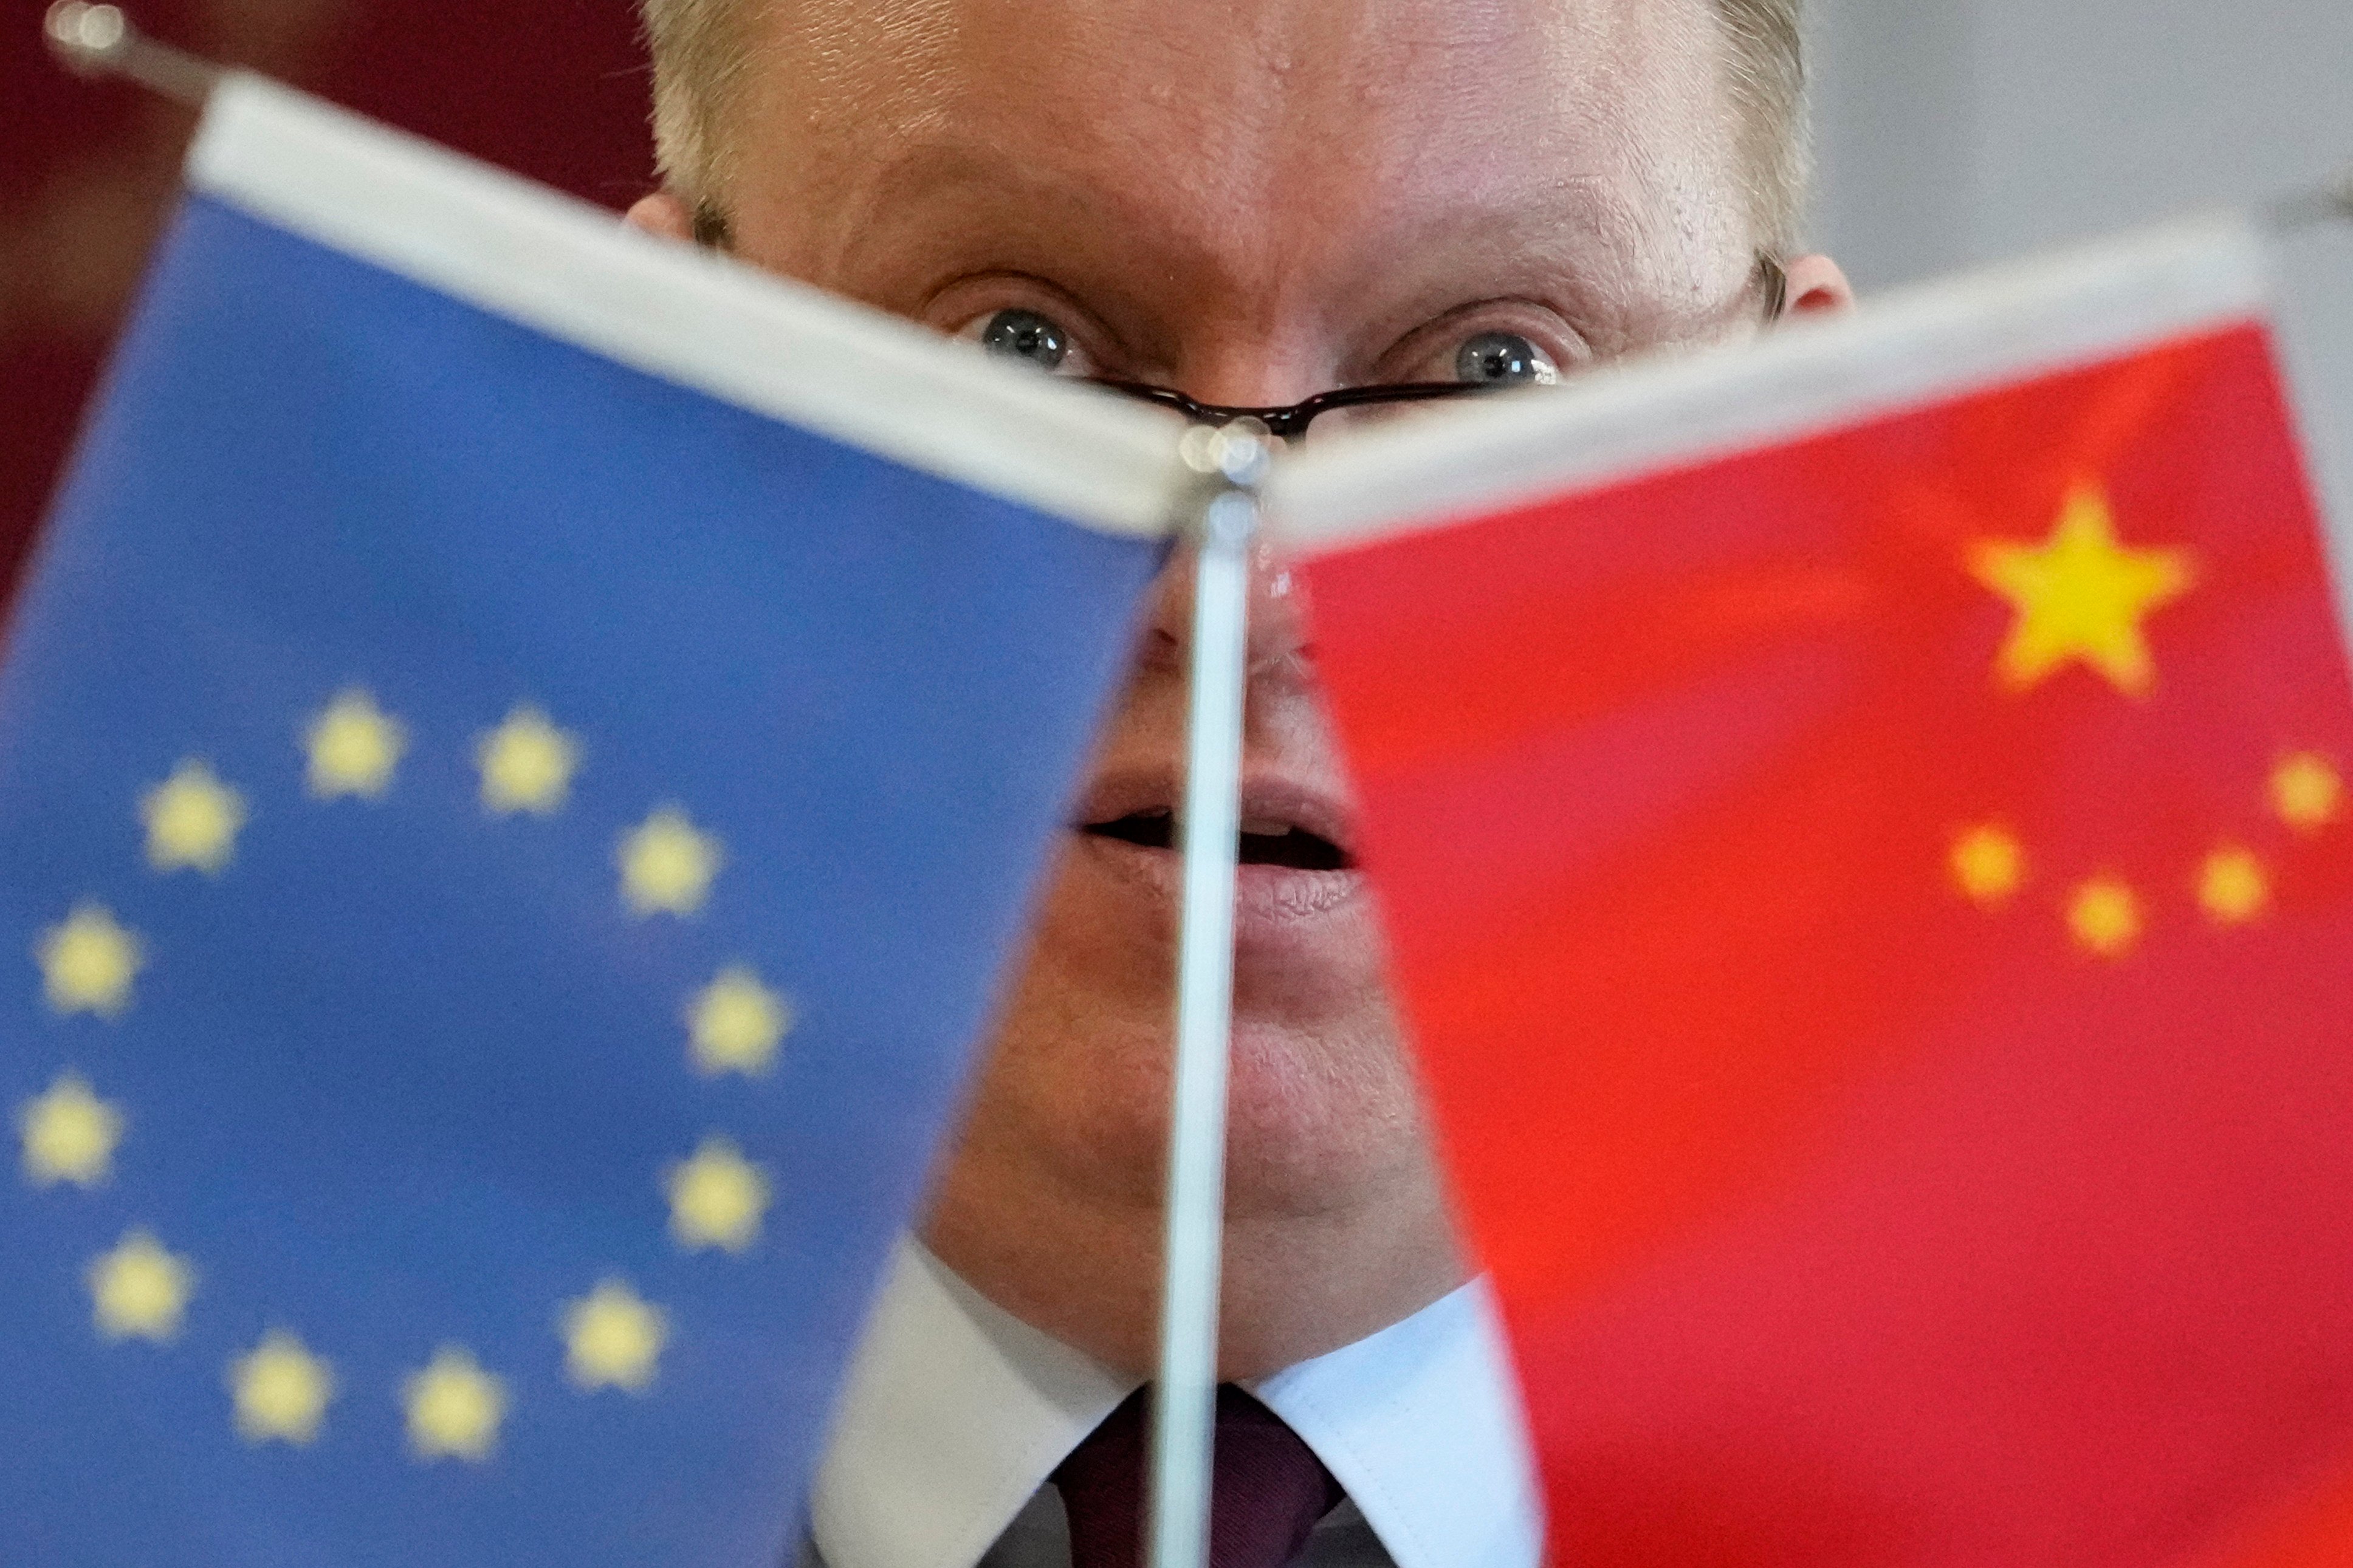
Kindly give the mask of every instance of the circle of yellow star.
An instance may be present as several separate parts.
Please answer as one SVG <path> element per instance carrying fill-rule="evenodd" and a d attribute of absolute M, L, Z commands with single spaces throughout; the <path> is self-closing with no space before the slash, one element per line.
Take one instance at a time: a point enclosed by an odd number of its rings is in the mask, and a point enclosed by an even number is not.
<path fill-rule="evenodd" d="M 1969 568 L 1980 583 L 2015 605 L 2018 618 L 1996 664 L 2000 681 L 2012 691 L 2025 691 L 2072 661 L 2083 661 L 2128 695 L 2145 696 L 2154 685 L 2155 668 L 2141 625 L 2151 613 L 2189 591 L 2195 579 L 2191 555 L 2184 550 L 2130 549 L 2119 542 L 2106 495 L 2096 486 L 2083 484 L 2070 493 L 2051 534 L 2040 546 L 1997 541 L 1979 542 L 1970 549 Z"/>
<path fill-rule="evenodd" d="M 106 907 L 85 900 L 74 906 L 65 921 L 46 931 L 35 949 L 49 1005 L 62 1015 L 86 1011 L 109 1020 L 120 1016 L 130 1005 L 132 981 L 143 962 L 142 945 L 136 935 L 119 925 Z"/>
<path fill-rule="evenodd" d="M 111 1155 L 120 1140 L 123 1119 L 114 1107 L 97 1098 L 87 1081 L 70 1071 L 60 1074 L 43 1094 L 21 1105 L 18 1119 L 23 1145 L 23 1164 L 27 1180 L 43 1188 L 65 1181 L 89 1189 L 104 1182 L 110 1173 Z"/>
<path fill-rule="evenodd" d="M 483 1371 L 468 1351 L 457 1345 L 443 1345 L 425 1369 L 409 1376 L 404 1386 L 407 1435 L 413 1453 L 420 1461 L 452 1457 L 479 1464 L 491 1456 L 507 1402 L 503 1381 Z"/>
<path fill-rule="evenodd" d="M 642 918 L 659 911 L 689 916 L 702 908 L 723 860 L 720 841 L 695 829 L 684 814 L 672 806 L 654 811 L 642 825 L 624 836 L 616 857 L 621 871 L 623 899 L 631 911 Z"/>
<path fill-rule="evenodd" d="M 612 1385 L 638 1394 L 648 1391 L 655 1379 L 658 1359 L 670 1336 L 665 1313 L 640 1299 L 624 1280 L 609 1279 L 600 1282 L 589 1295 L 565 1306 L 559 1324 L 567 1347 L 567 1375 L 584 1392 Z"/>
<path fill-rule="evenodd" d="M 246 803 L 237 792 L 223 784 L 203 761 L 190 758 L 180 763 L 167 780 L 144 794 L 139 811 L 147 834 L 147 857 L 159 873 L 190 867 L 210 875 L 218 874 L 233 858 L 236 837 L 247 820 Z"/>
<path fill-rule="evenodd" d="M 747 1249 L 757 1237 L 772 1193 L 762 1169 L 745 1161 L 734 1144 L 722 1136 L 706 1137 L 691 1158 L 673 1166 L 665 1173 L 664 1187 L 670 1205 L 670 1228 L 675 1241 L 691 1251 L 717 1247 L 738 1254 Z"/>
<path fill-rule="evenodd" d="M 2128 885 L 2116 877 L 2101 876 L 2085 882 L 2077 890 L 2068 909 L 2068 922 L 2077 940 L 2090 952 L 2104 958 L 2121 957 L 2136 944 L 2142 931 L 2143 921 L 2138 899 Z"/>
<path fill-rule="evenodd" d="M 396 768 L 406 747 L 406 731 L 398 721 L 383 713 L 366 689 L 353 687 L 337 695 L 312 722 L 306 738 L 309 791 L 316 799 L 328 800 L 348 795 L 372 801 L 382 798 L 388 790 Z"/>
<path fill-rule="evenodd" d="M 2334 821 L 2341 806 L 2344 787 L 2337 769 L 2323 756 L 2309 752 L 2295 753 L 2284 759 L 2274 770 L 2270 782 L 2273 803 L 2281 819 L 2298 830 L 2312 831 Z"/>
<path fill-rule="evenodd" d="M 725 968 L 689 1003 L 686 1015 L 692 1063 L 707 1077 L 731 1070 L 750 1074 L 763 1073 L 771 1066 L 778 1045 L 791 1025 L 790 1009 L 782 997 L 764 985 L 753 972 L 740 965 Z"/>
<path fill-rule="evenodd" d="M 334 1382 L 328 1363 L 310 1353 L 297 1336 L 274 1328 L 265 1333 L 254 1350 L 230 1362 L 227 1380 L 234 1403 L 234 1425 L 240 1436 L 256 1444 L 273 1439 L 302 1447 L 315 1439 L 327 1406 L 334 1394 Z"/>
<path fill-rule="evenodd" d="M 2241 847 L 2227 846 L 2215 849 L 2204 861 L 2199 883 L 2199 903 L 2220 924 L 2242 924 L 2259 915 L 2269 902 L 2269 883 L 2260 860 L 2250 851 Z"/>
<path fill-rule="evenodd" d="M 543 712 L 527 705 L 516 707 L 498 728 L 483 736 L 476 751 L 483 807 L 498 816 L 524 812 L 545 816 L 557 811 L 566 803 L 571 779 L 578 765 L 579 752 L 575 739 L 554 726 Z"/>
<path fill-rule="evenodd" d="M 2006 901 L 2021 885 L 2024 876 L 2024 854 L 2015 836 L 1999 826 L 1987 825 L 1971 829 L 1956 839 L 1949 857 L 1949 869 L 1957 887 L 1972 901 L 1989 908 Z"/>
<path fill-rule="evenodd" d="M 150 1232 L 137 1228 L 127 1233 L 114 1249 L 91 1261 L 86 1279 L 93 1298 L 95 1324 L 102 1336 L 111 1341 L 140 1337 L 162 1345 L 176 1337 L 195 1283 L 195 1272 L 186 1260 L 164 1250 Z"/>

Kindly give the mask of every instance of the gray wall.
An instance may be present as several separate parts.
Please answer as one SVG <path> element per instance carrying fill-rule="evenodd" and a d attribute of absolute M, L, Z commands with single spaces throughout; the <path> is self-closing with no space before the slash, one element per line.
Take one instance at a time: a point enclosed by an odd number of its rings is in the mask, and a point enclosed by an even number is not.
<path fill-rule="evenodd" d="M 2267 202 L 2353 164 L 2353 0 L 1811 0 L 1820 182 L 1813 230 L 1818 244 L 1840 258 L 1866 292 L 1968 265 L 2003 258 L 2200 208 Z M 2353 588 L 2353 223 L 2290 239 L 2281 256 L 2283 340 L 2309 446 L 2335 527 L 2341 588 Z"/>

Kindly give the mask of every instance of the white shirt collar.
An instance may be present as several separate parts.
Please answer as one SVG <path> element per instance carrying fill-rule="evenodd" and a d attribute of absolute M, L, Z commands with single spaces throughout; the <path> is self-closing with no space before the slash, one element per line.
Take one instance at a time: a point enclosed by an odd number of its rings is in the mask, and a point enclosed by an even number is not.
<path fill-rule="evenodd" d="M 1064 1458 L 1137 1384 L 997 1308 L 910 1239 L 898 1249 L 847 1380 L 811 1500 L 811 1533 L 828 1568 L 972 1568 Z M 1535 1496 L 1518 1401 L 1484 1287 L 1473 1283 L 1373 1336 L 1279 1373 L 1252 1388 L 1329 1466 L 1400 1568 L 1533 1568 L 1541 1550 Z"/>

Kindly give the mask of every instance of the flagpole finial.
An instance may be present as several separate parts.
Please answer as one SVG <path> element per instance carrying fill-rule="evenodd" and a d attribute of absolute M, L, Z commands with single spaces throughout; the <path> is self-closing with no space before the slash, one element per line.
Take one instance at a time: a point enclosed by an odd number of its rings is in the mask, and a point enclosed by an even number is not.
<path fill-rule="evenodd" d="M 121 76 L 192 106 L 201 107 L 222 73 L 220 67 L 156 41 L 141 33 L 119 6 L 79 0 L 58 0 L 46 13 L 44 31 L 51 49 L 68 68 L 83 76 Z"/>

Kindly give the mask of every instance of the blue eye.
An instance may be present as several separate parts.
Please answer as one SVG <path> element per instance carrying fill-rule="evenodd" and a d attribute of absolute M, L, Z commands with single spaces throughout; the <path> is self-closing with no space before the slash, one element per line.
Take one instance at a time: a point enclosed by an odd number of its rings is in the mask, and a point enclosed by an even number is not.
<path fill-rule="evenodd" d="M 1458 381 L 1483 385 L 1549 384 L 1558 381 L 1558 370 L 1550 357 L 1522 335 L 1503 331 L 1486 331 L 1468 339 L 1457 352 L 1455 368 Z"/>
<path fill-rule="evenodd" d="M 1018 308 L 999 310 L 986 323 L 981 341 L 991 353 L 1023 360 L 1049 371 L 1060 367 L 1069 352 L 1068 337 L 1058 324 L 1036 311 Z"/>

